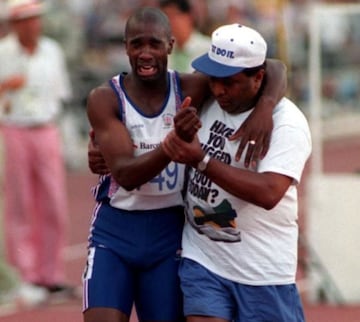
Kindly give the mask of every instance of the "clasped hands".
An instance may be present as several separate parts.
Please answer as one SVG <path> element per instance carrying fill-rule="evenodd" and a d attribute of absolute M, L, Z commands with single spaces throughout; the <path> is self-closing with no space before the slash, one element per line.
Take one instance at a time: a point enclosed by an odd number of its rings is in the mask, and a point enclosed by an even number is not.
<path fill-rule="evenodd" d="M 190 106 L 191 100 L 188 96 L 182 104 L 182 108 L 179 110 L 174 118 L 174 130 L 170 132 L 162 143 L 162 147 L 164 151 L 171 160 L 179 163 L 183 163 L 196 168 L 198 164 L 204 157 L 205 153 L 202 149 L 197 133 L 202 125 L 196 109 Z M 243 151 L 247 148 L 246 154 L 244 160 L 244 166 L 255 168 L 259 160 L 263 157 L 262 153 L 268 149 L 269 140 L 266 141 L 267 135 L 262 133 L 262 129 L 253 127 L 257 122 L 246 121 L 227 139 L 232 140 L 240 140 L 237 152 L 234 157 L 236 161 L 239 161 Z"/>
<path fill-rule="evenodd" d="M 205 153 L 202 149 L 197 134 L 198 131 L 201 127 L 201 121 L 197 114 L 197 110 L 193 107 L 187 106 L 183 106 L 177 113 L 174 119 L 174 129 L 169 133 L 161 144 L 164 151 L 171 160 L 176 162 L 190 165 L 194 167 L 203 159 Z"/>

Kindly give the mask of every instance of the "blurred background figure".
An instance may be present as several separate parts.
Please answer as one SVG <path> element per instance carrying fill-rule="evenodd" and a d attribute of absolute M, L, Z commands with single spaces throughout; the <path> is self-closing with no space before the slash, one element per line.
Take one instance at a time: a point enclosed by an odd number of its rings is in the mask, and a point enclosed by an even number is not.
<path fill-rule="evenodd" d="M 7 264 L 4 253 L 3 226 L 3 218 L 2 214 L 3 206 L 3 194 L 0 194 L 0 305 L 5 305 L 12 301 L 15 291 L 19 281 L 15 271 Z M 6 7 L 4 2 L 0 2 L 0 40 L 7 35 L 8 31 L 8 25 L 6 17 Z M 0 136 L 0 184 L 3 184 L 3 146 L 2 141 Z M 0 95 L 0 107 L 2 101 Z"/>
<path fill-rule="evenodd" d="M 19 296 L 26 301 L 36 304 L 46 301 L 51 294 L 74 295 L 74 289 L 66 284 L 63 257 L 68 218 L 67 197 L 61 135 L 57 123 L 63 102 L 71 98 L 71 88 L 62 48 L 53 40 L 42 36 L 41 16 L 46 8 L 41 2 L 34 0 L 10 0 L 7 8 L 10 31 L 0 42 L 0 59 L 2 63 L 0 71 L 0 94 L 3 100 L 1 122 L 1 127 L 4 147 L 4 215 L 5 251 L 8 261 L 19 273 L 22 283 L 19 289 Z"/>
<path fill-rule="evenodd" d="M 203 53 L 208 51 L 210 44 L 210 37 L 200 32 L 197 28 L 195 22 L 195 18 L 193 14 L 191 3 L 186 0 L 160 0 L 159 3 L 160 7 L 169 18 L 173 34 L 175 38 L 175 45 L 171 55 L 169 57 L 169 68 L 173 69 L 180 72 L 192 72 L 191 61 Z"/>
<path fill-rule="evenodd" d="M 8 31 L 8 26 L 6 14 L 6 5 L 4 2 L 0 2 L 0 39 L 7 35 Z"/>
<path fill-rule="evenodd" d="M 224 24 L 239 23 L 246 25 L 254 25 L 256 21 L 258 16 L 256 12 L 255 6 L 258 1 L 242 0 L 206 0 L 207 14 L 204 9 L 203 15 L 206 15 L 205 22 L 205 23 L 201 29 L 207 34 L 211 34 L 213 30 Z"/>

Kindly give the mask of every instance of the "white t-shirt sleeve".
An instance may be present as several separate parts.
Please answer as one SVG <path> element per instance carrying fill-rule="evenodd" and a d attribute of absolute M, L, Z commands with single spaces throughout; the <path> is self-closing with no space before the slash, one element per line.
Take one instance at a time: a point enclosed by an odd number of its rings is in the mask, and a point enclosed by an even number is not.
<path fill-rule="evenodd" d="M 294 179 L 294 184 L 298 184 L 300 180 L 305 164 L 311 153 L 311 138 L 308 124 L 302 113 L 294 106 L 289 109 L 288 108 L 286 113 L 279 114 L 281 119 L 276 120 L 276 112 L 274 115 L 274 128 L 271 139 L 269 150 L 264 159 L 259 162 L 258 168 L 258 172 L 272 172 L 282 174 L 290 177 Z M 289 100 L 286 104 L 291 104 Z"/>

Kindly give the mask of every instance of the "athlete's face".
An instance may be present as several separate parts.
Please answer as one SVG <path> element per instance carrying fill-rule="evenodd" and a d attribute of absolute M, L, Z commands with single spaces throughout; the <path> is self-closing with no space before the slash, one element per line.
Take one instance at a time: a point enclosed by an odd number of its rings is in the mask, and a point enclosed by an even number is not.
<path fill-rule="evenodd" d="M 140 23 L 134 23 L 128 30 L 126 37 L 126 49 L 133 73 L 143 80 L 155 80 L 167 73 L 167 64 L 168 56 L 171 52 L 174 40 L 170 37 L 162 25 L 151 22 L 142 22 Z"/>
<path fill-rule="evenodd" d="M 255 74 L 256 75 L 248 76 L 242 72 L 230 77 L 220 78 L 210 77 L 209 83 L 212 93 L 222 109 L 229 113 L 238 113 L 243 112 L 253 107 L 264 76 L 264 70 L 262 69 Z"/>

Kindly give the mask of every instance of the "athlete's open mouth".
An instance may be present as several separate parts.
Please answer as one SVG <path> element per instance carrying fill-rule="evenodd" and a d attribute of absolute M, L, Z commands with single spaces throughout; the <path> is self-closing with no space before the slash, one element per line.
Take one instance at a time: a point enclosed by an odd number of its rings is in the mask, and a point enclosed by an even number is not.
<path fill-rule="evenodd" d="M 157 72 L 157 68 L 151 65 L 142 65 L 138 67 L 138 71 L 139 75 L 144 76 L 149 76 L 153 75 Z"/>

